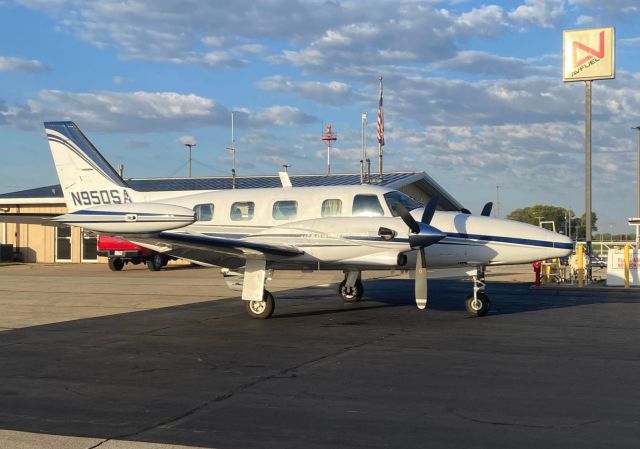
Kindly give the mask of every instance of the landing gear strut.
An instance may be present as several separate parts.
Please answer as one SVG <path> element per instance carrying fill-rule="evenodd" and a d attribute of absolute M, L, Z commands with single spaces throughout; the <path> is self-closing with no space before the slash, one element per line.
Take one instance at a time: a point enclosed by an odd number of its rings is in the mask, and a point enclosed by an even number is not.
<path fill-rule="evenodd" d="M 252 301 L 250 300 L 244 301 L 247 313 L 253 318 L 258 319 L 268 319 L 273 313 L 275 309 L 275 301 L 273 295 L 268 291 L 264 289 L 263 300 L 261 301 Z"/>
<path fill-rule="evenodd" d="M 473 278 L 473 293 L 466 298 L 465 307 L 469 314 L 477 317 L 484 316 L 489 312 L 491 304 L 489 298 L 485 293 L 485 272 L 484 267 L 477 267 L 477 274 Z"/>
<path fill-rule="evenodd" d="M 345 274 L 345 279 L 340 283 L 338 291 L 340 295 L 345 303 L 352 303 L 360 301 L 363 295 L 364 289 L 360 276 L 360 272 L 351 271 L 346 273 Z"/>

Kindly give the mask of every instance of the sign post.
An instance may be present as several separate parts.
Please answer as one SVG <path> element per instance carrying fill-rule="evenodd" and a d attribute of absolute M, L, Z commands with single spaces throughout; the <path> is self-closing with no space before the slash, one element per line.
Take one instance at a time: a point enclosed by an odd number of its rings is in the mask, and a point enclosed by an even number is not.
<path fill-rule="evenodd" d="M 585 81 L 585 236 L 587 255 L 587 283 L 592 281 L 592 267 L 591 263 L 592 249 L 592 228 L 591 143 L 591 107 L 592 81 L 599 79 L 615 79 L 615 31 L 613 27 L 606 28 L 571 30 L 563 31 L 563 82 Z"/>

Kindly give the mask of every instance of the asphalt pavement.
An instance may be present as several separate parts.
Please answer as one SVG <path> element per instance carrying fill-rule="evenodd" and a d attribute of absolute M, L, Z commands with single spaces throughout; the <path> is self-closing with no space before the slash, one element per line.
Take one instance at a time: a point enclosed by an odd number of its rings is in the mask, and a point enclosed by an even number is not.
<path fill-rule="evenodd" d="M 177 268 L 154 272 L 129 268 L 114 274 L 102 266 L 19 265 L 0 268 L 0 448 L 143 448 L 160 447 L 259 448 L 633 448 L 640 439 L 640 295 L 614 291 L 535 289 L 506 268 L 489 276 L 488 293 L 492 301 L 492 311 L 484 318 L 469 318 L 463 305 L 472 285 L 467 281 L 431 280 L 428 310 L 419 312 L 413 304 L 413 283 L 403 275 L 387 275 L 365 280 L 365 298 L 358 304 L 343 304 L 337 294 L 340 273 L 276 273 L 271 288 L 278 304 L 271 320 L 250 320 L 235 292 L 227 290 L 217 270 Z"/>

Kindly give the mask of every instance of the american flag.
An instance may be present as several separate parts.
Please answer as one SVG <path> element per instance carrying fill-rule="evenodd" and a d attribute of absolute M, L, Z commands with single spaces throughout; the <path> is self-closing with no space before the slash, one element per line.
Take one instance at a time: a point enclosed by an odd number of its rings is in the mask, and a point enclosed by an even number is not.
<path fill-rule="evenodd" d="M 385 143 L 384 138 L 384 124 L 383 101 L 383 92 L 382 81 L 380 81 L 380 93 L 379 106 L 377 118 L 377 138 L 380 145 L 384 146 Z"/>

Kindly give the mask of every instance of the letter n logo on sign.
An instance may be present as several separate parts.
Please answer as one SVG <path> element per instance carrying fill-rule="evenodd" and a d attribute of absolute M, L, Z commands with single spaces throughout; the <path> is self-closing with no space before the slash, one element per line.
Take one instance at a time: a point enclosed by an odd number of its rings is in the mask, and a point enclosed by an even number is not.
<path fill-rule="evenodd" d="M 615 78 L 614 54 L 615 32 L 613 27 L 608 28 L 571 30 L 563 31 L 563 81 L 577 81 Z"/>

